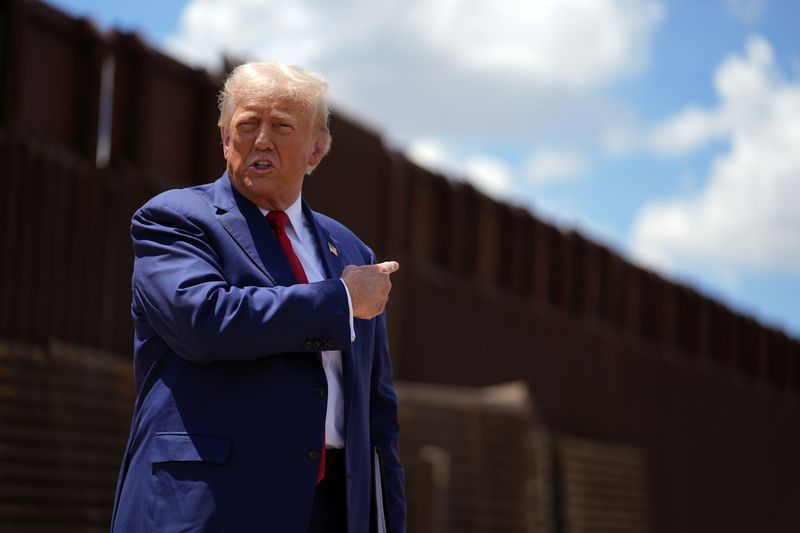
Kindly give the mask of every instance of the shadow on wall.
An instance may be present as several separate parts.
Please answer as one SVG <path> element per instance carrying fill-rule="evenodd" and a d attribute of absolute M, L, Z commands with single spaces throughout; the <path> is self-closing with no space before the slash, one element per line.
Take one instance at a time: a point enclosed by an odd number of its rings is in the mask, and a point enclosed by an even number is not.
<path fill-rule="evenodd" d="M 633 531 L 643 533 L 651 531 L 648 512 L 645 453 L 641 448 L 559 435 L 543 422 L 524 381 L 479 388 L 407 383 L 396 383 L 400 406 L 401 425 L 403 434 L 401 452 L 406 471 L 408 506 L 408 530 L 421 533 L 529 532 L 554 533 L 564 531 Z"/>

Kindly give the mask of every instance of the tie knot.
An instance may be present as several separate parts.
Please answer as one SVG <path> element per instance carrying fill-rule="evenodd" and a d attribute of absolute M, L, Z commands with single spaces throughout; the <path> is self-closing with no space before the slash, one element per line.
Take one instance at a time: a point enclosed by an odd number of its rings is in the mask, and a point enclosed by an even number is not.
<path fill-rule="evenodd" d="M 271 211 L 265 216 L 270 225 L 275 229 L 283 230 L 288 222 L 288 217 L 286 213 L 282 211 Z"/>

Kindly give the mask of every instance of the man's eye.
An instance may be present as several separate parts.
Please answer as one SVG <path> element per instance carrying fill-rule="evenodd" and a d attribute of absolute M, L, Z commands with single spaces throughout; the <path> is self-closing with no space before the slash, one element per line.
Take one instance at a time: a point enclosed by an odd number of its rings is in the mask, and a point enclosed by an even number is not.
<path fill-rule="evenodd" d="M 240 122 L 237 126 L 240 130 L 249 131 L 255 128 L 255 122 L 251 122 L 247 121 L 249 122 Z"/>
<path fill-rule="evenodd" d="M 285 129 L 289 129 L 293 126 L 291 124 L 287 123 L 277 123 L 273 125 L 275 126 L 275 127 L 282 130 Z"/>

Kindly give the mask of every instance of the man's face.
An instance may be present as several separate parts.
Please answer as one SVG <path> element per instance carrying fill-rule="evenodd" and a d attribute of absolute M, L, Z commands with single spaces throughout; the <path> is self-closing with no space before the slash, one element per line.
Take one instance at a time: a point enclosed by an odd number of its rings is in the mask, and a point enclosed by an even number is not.
<path fill-rule="evenodd" d="M 227 128 L 221 128 L 224 156 L 227 162 L 227 171 L 232 184 L 241 194 L 260 207 L 271 210 L 283 210 L 293 203 L 300 193 L 307 167 L 318 164 L 324 155 L 322 137 L 312 128 L 312 113 L 295 102 L 265 97 L 243 101 L 237 104 Z"/>

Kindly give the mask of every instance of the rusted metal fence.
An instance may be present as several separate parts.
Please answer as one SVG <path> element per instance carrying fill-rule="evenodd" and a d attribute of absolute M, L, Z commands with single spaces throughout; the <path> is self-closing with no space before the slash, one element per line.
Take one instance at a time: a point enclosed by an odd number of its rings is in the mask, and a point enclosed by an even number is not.
<path fill-rule="evenodd" d="M 130 364 L 110 354 L 54 342 L 45 348 L 22 343 L 0 343 L 0 530 L 4 532 L 107 532 L 121 450 L 124 448 L 133 402 Z"/>
<path fill-rule="evenodd" d="M 553 532 L 550 496 L 552 492 L 550 483 L 538 483 L 552 478 L 551 441 L 542 441 L 545 434 L 526 386 L 522 381 L 497 386 L 480 388 L 401 383 L 396 386 L 401 405 L 401 425 L 415 428 L 405 437 L 402 448 L 407 481 L 409 531 L 423 533 L 500 531 L 510 533 Z"/>
<path fill-rule="evenodd" d="M 390 306 L 390 337 L 397 379 L 465 386 L 481 386 L 521 379 L 527 382 L 547 427 L 573 438 L 601 440 L 643 451 L 647 458 L 647 499 L 652 531 L 777 531 L 799 529 L 792 502 L 800 498 L 800 405 L 800 343 L 779 331 L 765 327 L 692 290 L 639 268 L 576 232 L 560 230 L 519 209 L 491 200 L 466 183 L 450 181 L 419 167 L 386 148 L 379 137 L 345 116 L 333 115 L 333 151 L 309 180 L 304 195 L 315 208 L 347 224 L 383 257 L 401 261 Z M 89 21 L 75 20 L 39 2 L 15 0 L 0 3 L 0 256 L 0 338 L 47 348 L 53 339 L 126 357 L 130 354 L 129 284 L 132 258 L 127 228 L 134 209 L 162 189 L 210 181 L 222 173 L 223 163 L 216 128 L 215 94 L 222 79 L 168 58 L 129 33 L 101 33 Z M 16 419 L 0 418 L 0 447 Z M 0 472 L 0 489 L 9 481 L 5 461 Z M 555 531 L 569 531 L 567 521 L 556 518 Z M 26 385 L 6 380 L 6 389 Z"/>

